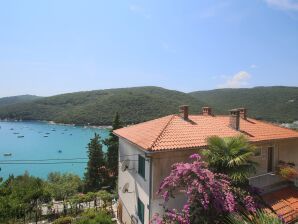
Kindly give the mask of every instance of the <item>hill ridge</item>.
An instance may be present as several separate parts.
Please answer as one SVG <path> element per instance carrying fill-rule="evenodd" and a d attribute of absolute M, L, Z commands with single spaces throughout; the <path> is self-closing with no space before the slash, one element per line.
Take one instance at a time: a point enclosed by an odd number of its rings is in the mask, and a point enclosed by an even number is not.
<path fill-rule="evenodd" d="M 298 87 L 277 86 L 230 89 L 229 88 L 221 89 L 198 91 L 187 93 L 175 90 L 170 90 L 165 88 L 152 86 L 142 86 L 140 87 L 118 88 L 75 92 L 60 94 L 48 97 L 41 97 L 33 96 L 32 99 L 24 99 L 18 102 L 2 104 L 4 98 L 0 98 L 0 119 L 46 120 L 62 123 L 87 124 L 100 125 L 109 125 L 113 119 L 114 113 L 119 112 L 124 123 L 136 123 L 171 114 L 177 114 L 179 105 L 185 104 L 189 104 L 190 108 L 190 113 L 196 114 L 201 113 L 201 106 L 211 106 L 216 114 L 227 114 L 229 109 L 240 107 L 244 107 L 248 108 L 248 113 L 250 117 L 276 122 L 292 122 L 298 119 Z"/>

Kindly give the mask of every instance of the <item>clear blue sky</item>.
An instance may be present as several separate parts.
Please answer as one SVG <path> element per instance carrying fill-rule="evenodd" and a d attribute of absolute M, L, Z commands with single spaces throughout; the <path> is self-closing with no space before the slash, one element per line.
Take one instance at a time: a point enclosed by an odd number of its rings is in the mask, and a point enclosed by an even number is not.
<path fill-rule="evenodd" d="M 189 91 L 228 87 L 244 87 L 278 85 L 298 86 L 298 0 L 253 0 L 245 1 L 233 0 L 205 1 L 193 0 L 169 0 L 127 1 L 123 0 L 89 1 L 60 0 L 38 1 L 9 0 L 0 2 L 0 97 L 21 94 L 33 94 L 45 96 L 74 91 L 137 86 L 152 85 L 189 92 Z"/>

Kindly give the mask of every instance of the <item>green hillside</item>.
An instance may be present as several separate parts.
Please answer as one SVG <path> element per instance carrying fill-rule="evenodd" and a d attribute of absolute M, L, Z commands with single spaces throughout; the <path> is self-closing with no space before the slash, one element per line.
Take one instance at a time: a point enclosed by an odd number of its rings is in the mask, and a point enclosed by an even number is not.
<path fill-rule="evenodd" d="M 203 105 L 200 101 L 185 93 L 156 87 L 137 87 L 133 88 L 114 89 L 71 93 L 38 99 L 32 102 L 16 104 L 0 108 L 0 118 L 20 119 L 29 120 L 52 120 L 56 122 L 67 123 L 101 125 L 110 124 L 116 112 L 119 112 L 122 120 L 126 123 L 135 123 L 143 121 L 178 112 L 178 105 L 187 104 L 191 106 L 191 112 L 198 113 Z"/>
<path fill-rule="evenodd" d="M 0 118 L 31 120 L 52 120 L 56 122 L 66 123 L 103 125 L 110 124 L 115 113 L 119 112 L 124 123 L 136 123 L 178 112 L 178 106 L 184 104 L 190 105 L 190 112 L 196 114 L 201 111 L 201 107 L 207 105 L 211 106 L 216 114 L 228 113 L 230 108 L 244 107 L 248 108 L 249 116 L 270 121 L 279 122 L 290 122 L 298 120 L 298 87 L 261 87 L 242 89 L 221 89 L 206 91 L 199 91 L 190 93 L 186 93 L 157 87 L 137 87 L 133 88 L 114 89 L 90 91 L 64 94 L 48 97 L 39 98 L 35 96 L 22 96 L 16 97 L 0 98 Z"/>
<path fill-rule="evenodd" d="M 207 91 L 199 91 L 190 93 L 190 95 L 204 102 L 210 106 L 220 108 L 227 113 L 229 109 L 234 108 L 240 107 L 244 107 L 248 108 L 249 116 L 270 121 L 279 122 L 292 122 L 298 119 L 298 87 L 282 87 L 277 86 L 273 87 L 260 87 L 240 89 L 219 89 Z"/>
<path fill-rule="evenodd" d="M 33 95 L 18 95 L 20 96 L 16 96 L 6 97 L 0 98 L 0 107 L 3 107 L 19 103 L 29 102 L 33 100 L 39 99 L 40 97 Z"/>

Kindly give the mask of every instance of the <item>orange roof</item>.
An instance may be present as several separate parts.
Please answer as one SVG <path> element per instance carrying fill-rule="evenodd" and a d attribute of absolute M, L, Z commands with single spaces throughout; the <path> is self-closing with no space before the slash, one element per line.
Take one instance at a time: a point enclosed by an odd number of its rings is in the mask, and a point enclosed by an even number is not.
<path fill-rule="evenodd" d="M 216 135 L 222 137 L 230 137 L 238 135 L 242 133 L 247 136 L 249 140 L 253 142 L 277 139 L 298 138 L 298 132 L 287 128 L 282 127 L 269 123 L 249 118 L 247 120 L 240 118 L 240 130 L 237 131 L 229 126 L 229 116 L 214 116 L 194 115 L 190 115 L 188 120 L 184 120 L 178 115 L 171 115 L 149 121 L 123 128 L 114 131 L 115 134 L 122 137 L 148 151 L 154 151 L 180 149 L 186 149 L 206 146 L 206 139 L 211 136 Z"/>
<path fill-rule="evenodd" d="M 271 206 L 276 213 L 286 221 L 286 223 L 290 223 L 293 221 L 298 219 L 298 190 L 292 187 L 287 187 L 271 193 L 266 194 L 262 196 L 266 203 Z"/>

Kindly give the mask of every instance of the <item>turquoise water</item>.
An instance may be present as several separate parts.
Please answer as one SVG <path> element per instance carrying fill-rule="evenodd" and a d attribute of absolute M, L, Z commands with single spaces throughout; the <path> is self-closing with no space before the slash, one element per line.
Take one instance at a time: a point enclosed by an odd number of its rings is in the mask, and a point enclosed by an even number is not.
<path fill-rule="evenodd" d="M 56 171 L 63 172 L 71 172 L 77 174 L 82 177 L 85 170 L 87 159 L 87 152 L 86 146 L 95 133 L 99 133 L 102 139 L 107 137 L 109 133 L 108 129 L 101 128 L 88 128 L 72 126 L 52 124 L 44 122 L 0 122 L 0 165 L 1 169 L 0 173 L 0 177 L 7 178 L 9 174 L 20 175 L 27 171 L 32 175 L 44 178 L 46 178 L 48 173 Z M 54 164 L 23 164 L 25 163 L 56 163 Z M 21 164 L 2 164 L 6 162 L 15 163 L 23 163 Z M 39 161 L 16 161 L 18 160 L 41 160 Z M 4 156 L 5 153 L 11 153 L 11 156 Z M 68 159 L 81 158 L 76 160 L 70 160 Z M 106 148 L 103 149 L 105 152 Z"/>

